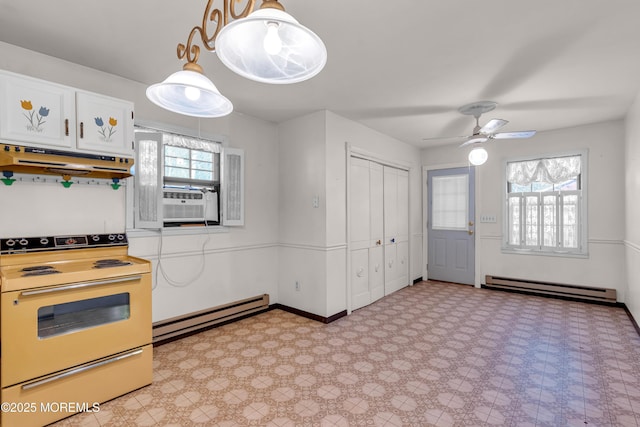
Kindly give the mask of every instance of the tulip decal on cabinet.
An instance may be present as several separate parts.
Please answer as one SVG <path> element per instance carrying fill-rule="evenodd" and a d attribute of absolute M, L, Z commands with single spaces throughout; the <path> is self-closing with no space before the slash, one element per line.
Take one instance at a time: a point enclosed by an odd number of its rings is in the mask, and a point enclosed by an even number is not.
<path fill-rule="evenodd" d="M 21 106 L 26 112 L 22 113 L 29 123 L 26 127 L 28 131 L 43 132 L 43 126 L 46 122 L 45 118 L 49 115 L 49 109 L 43 106 L 40 107 L 37 113 L 33 108 L 31 100 L 20 100 Z"/>
<path fill-rule="evenodd" d="M 95 123 L 99 129 L 98 128 L 98 133 L 103 141 L 107 142 L 111 142 L 111 137 L 116 133 L 117 119 L 110 117 L 108 122 L 110 126 L 105 126 L 102 117 L 95 117 Z"/>

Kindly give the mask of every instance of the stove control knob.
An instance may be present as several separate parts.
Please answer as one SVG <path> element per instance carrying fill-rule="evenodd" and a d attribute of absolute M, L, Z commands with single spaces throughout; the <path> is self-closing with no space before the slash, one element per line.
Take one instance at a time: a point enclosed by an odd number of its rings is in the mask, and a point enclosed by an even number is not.
<path fill-rule="evenodd" d="M 121 241 L 124 240 L 124 235 L 122 234 L 118 234 L 117 237 L 117 239 Z"/>
<path fill-rule="evenodd" d="M 41 238 L 40 240 L 40 244 L 43 245 L 47 245 L 49 242 L 50 241 L 46 238 Z"/>
<path fill-rule="evenodd" d="M 4 151 L 10 151 L 10 146 L 6 145 L 4 147 Z"/>
<path fill-rule="evenodd" d="M 16 240 L 10 239 L 6 241 L 5 244 L 10 247 L 14 246 L 16 242 L 14 241 Z"/>
<path fill-rule="evenodd" d="M 98 235 L 92 235 L 91 238 L 94 242 L 98 242 L 100 240 L 100 236 Z"/>
<path fill-rule="evenodd" d="M 116 237 L 115 235 L 111 234 L 108 237 L 108 238 L 110 241 L 114 241 Z"/>
<path fill-rule="evenodd" d="M 23 246 L 29 245 L 28 244 L 28 240 L 24 238 L 22 238 L 18 243 Z"/>

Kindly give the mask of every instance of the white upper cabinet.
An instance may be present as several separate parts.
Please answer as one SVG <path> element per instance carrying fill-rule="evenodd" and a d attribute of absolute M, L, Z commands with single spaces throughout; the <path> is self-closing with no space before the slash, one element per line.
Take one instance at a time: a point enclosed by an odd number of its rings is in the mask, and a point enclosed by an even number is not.
<path fill-rule="evenodd" d="M 21 75 L 0 70 L 0 139 L 13 144 L 97 154 L 109 154 L 133 157 L 134 124 L 133 113 L 133 103 Z"/>
<path fill-rule="evenodd" d="M 73 149 L 75 145 L 75 93 L 71 88 L 34 79 L 26 78 L 18 75 L 1 73 L 0 78 L 0 138 L 35 146 L 49 147 L 61 149 Z"/>
<path fill-rule="evenodd" d="M 81 151 L 91 151 L 99 153 L 121 154 L 133 157 L 134 124 L 133 113 L 133 103 L 87 92 L 76 92 L 77 148 Z"/>

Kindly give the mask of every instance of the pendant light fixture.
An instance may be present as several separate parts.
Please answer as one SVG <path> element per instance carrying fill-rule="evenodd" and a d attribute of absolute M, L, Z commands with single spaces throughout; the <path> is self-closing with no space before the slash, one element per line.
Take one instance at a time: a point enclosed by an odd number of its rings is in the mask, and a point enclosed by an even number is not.
<path fill-rule="evenodd" d="M 221 117 L 232 113 L 233 105 L 204 74 L 202 67 L 197 64 L 201 47 L 193 43 L 196 35 L 200 36 L 203 47 L 210 51 L 216 51 L 222 62 L 233 71 L 244 77 L 261 82 L 278 84 L 299 82 L 311 78 L 320 72 L 326 63 L 327 53 L 322 40 L 311 31 L 297 22 L 291 15 L 287 14 L 277 0 L 264 0 L 259 10 L 252 13 L 256 0 L 248 0 L 244 9 L 236 14 L 235 6 L 238 0 L 224 0 L 223 10 L 212 7 L 214 0 L 208 0 L 204 13 L 201 26 L 194 27 L 191 31 L 186 45 L 179 43 L 177 49 L 177 57 L 187 61 L 182 70 L 172 74 L 162 82 L 149 87 L 146 92 L 148 99 L 161 107 L 173 112 L 196 117 Z M 210 37 L 207 28 L 210 23 L 216 27 Z"/>
<path fill-rule="evenodd" d="M 324 44 L 318 36 L 287 13 L 277 0 L 264 0 L 260 8 L 245 18 L 234 21 L 223 27 L 216 39 L 216 52 L 221 61 L 234 72 L 249 79 L 261 82 L 275 84 L 286 84 L 304 81 L 318 74 L 326 64 L 327 52 Z"/>
<path fill-rule="evenodd" d="M 231 113 L 233 109 L 232 103 L 220 93 L 214 84 L 204 75 L 201 67 L 194 62 L 187 62 L 181 71 L 175 72 L 162 82 L 151 86 L 146 91 L 146 95 L 149 100 L 161 107 L 173 112 L 191 116 L 212 118 L 225 116 Z"/>

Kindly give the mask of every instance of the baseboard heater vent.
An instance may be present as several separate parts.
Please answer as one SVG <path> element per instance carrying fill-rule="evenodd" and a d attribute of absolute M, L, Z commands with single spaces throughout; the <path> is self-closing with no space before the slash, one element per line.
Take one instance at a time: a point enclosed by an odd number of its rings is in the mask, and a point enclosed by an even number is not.
<path fill-rule="evenodd" d="M 485 275 L 486 288 L 507 290 L 537 294 L 548 295 L 565 298 L 616 303 L 617 299 L 616 289 L 591 287 L 553 283 L 519 279 L 501 277 Z"/>
<path fill-rule="evenodd" d="M 153 343 L 157 343 L 163 341 L 206 328 L 213 325 L 269 309 L 269 294 L 265 294 L 255 297 L 241 300 L 231 303 L 200 311 L 191 313 L 162 321 L 153 323 Z"/>

